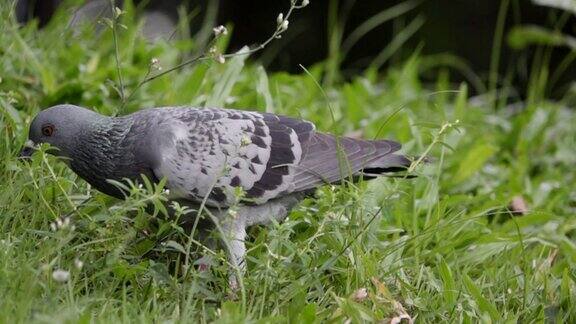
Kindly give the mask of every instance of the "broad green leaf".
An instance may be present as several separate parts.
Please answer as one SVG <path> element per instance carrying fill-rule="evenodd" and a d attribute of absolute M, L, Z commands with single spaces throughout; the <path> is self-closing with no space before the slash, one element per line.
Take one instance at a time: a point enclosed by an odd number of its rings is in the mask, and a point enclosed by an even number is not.
<path fill-rule="evenodd" d="M 274 102 L 271 94 L 269 88 L 269 83 L 267 74 L 265 70 L 262 66 L 259 66 L 257 70 L 258 76 L 257 85 L 256 89 L 260 97 L 264 98 L 266 112 L 274 113 Z"/>
<path fill-rule="evenodd" d="M 501 321 L 501 316 L 498 310 L 495 305 L 490 302 L 486 297 L 484 297 L 481 291 L 472 280 L 468 275 L 464 275 L 463 280 L 467 290 L 474 299 L 481 311 L 489 314 L 492 320 L 497 322 Z"/>
<path fill-rule="evenodd" d="M 524 25 L 512 28 L 508 35 L 508 43 L 512 48 L 519 49 L 523 49 L 530 45 L 559 46 L 567 46 L 576 51 L 576 39 L 567 35 L 544 28 L 539 26 L 531 25 Z"/>
<path fill-rule="evenodd" d="M 17 110 L 12 106 L 8 100 L 4 100 L 1 96 L 0 99 L 0 107 L 5 114 L 6 115 L 10 118 L 15 126 L 20 130 L 23 126 L 23 122 L 21 117 Z"/>
<path fill-rule="evenodd" d="M 248 52 L 248 47 L 244 47 L 238 51 L 236 56 L 234 56 L 225 63 L 225 69 L 221 76 L 219 81 L 212 90 L 212 92 L 205 104 L 206 107 L 223 107 L 231 92 L 233 87 L 239 80 L 246 60 L 249 54 L 242 54 Z M 212 73 L 218 73 L 218 72 L 212 69 Z"/>
<path fill-rule="evenodd" d="M 460 162 L 460 165 L 454 176 L 453 180 L 455 183 L 459 183 L 467 179 L 481 169 L 487 161 L 490 158 L 496 153 L 497 149 L 494 145 L 486 143 L 479 143 L 470 150 Z"/>
<path fill-rule="evenodd" d="M 187 253 L 185 248 L 179 243 L 175 241 L 171 240 L 170 240 L 166 242 L 165 247 L 173 249 L 181 253 L 185 254 Z"/>
<path fill-rule="evenodd" d="M 316 310 L 317 312 L 316 307 L 317 308 L 315 304 L 309 304 L 305 306 L 304 306 L 300 312 L 298 319 L 295 323 L 301 323 L 306 324 L 317 323 Z"/>
<path fill-rule="evenodd" d="M 443 293 L 446 301 L 450 306 L 456 303 L 456 296 L 457 296 L 455 284 L 453 276 L 449 266 L 443 258 L 441 258 L 439 266 L 439 273 L 444 285 L 443 289 L 444 289 Z"/>

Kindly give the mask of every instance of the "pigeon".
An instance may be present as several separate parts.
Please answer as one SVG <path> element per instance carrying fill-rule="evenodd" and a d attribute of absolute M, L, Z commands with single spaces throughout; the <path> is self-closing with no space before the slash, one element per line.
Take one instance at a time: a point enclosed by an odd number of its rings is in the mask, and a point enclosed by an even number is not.
<path fill-rule="evenodd" d="M 77 175 L 101 192 L 122 199 L 128 194 L 114 182 L 130 180 L 138 183 L 144 176 L 155 182 L 165 178 L 171 199 L 187 202 L 197 206 L 203 204 L 213 212 L 215 218 L 228 238 L 228 257 L 232 265 L 244 270 L 246 226 L 283 220 L 292 208 L 322 185 L 343 183 L 347 180 L 370 179 L 382 174 L 405 170 L 411 165 L 411 159 L 396 152 L 402 147 L 399 143 L 388 140 L 369 140 L 340 137 L 316 131 L 314 123 L 304 120 L 270 113 L 218 108 L 166 107 L 143 109 L 125 116 L 109 117 L 79 106 L 65 104 L 51 107 L 40 112 L 32 121 L 27 143 L 21 152 L 22 157 L 30 156 L 39 143 L 49 143 L 52 148 L 51 153 L 61 157 Z M 235 211 L 233 216 L 228 211 L 232 206 Z"/>

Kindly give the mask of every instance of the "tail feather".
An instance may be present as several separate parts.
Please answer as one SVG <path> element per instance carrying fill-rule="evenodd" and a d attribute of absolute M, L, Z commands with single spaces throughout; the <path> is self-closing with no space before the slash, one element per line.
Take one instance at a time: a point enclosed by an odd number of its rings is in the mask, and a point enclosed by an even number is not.
<path fill-rule="evenodd" d="M 410 166 L 412 162 L 409 158 L 404 155 L 394 154 L 387 154 L 366 166 L 361 172 L 375 174 L 406 171 Z"/>
<path fill-rule="evenodd" d="M 402 148 L 399 143 L 387 140 L 378 140 L 374 141 L 348 138 L 344 137 L 337 138 L 331 135 L 316 132 L 303 146 L 303 156 L 294 175 L 294 191 L 308 190 L 326 183 L 336 183 L 348 177 L 355 179 L 369 173 L 373 175 L 377 174 L 401 171 L 405 171 L 410 166 L 411 162 L 408 158 L 400 154 L 392 154 Z"/>

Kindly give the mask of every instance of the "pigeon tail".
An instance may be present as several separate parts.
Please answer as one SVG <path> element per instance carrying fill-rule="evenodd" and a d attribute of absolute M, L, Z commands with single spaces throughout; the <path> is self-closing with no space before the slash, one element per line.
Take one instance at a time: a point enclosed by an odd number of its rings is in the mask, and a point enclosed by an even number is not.
<path fill-rule="evenodd" d="M 395 172 L 399 172 L 406 171 L 410 166 L 413 161 L 406 156 L 401 154 L 387 154 L 372 162 L 364 168 L 362 169 L 362 173 L 371 174 L 379 174 Z"/>
<path fill-rule="evenodd" d="M 371 140 L 355 139 L 347 137 L 336 137 L 332 135 L 320 133 L 315 133 L 303 146 L 304 153 L 294 179 L 295 191 L 308 190 L 327 183 L 338 183 L 347 178 L 357 179 L 366 174 L 377 174 L 401 171 L 405 171 L 410 165 L 411 161 L 406 156 L 399 154 L 392 154 L 402 147 L 399 143 L 387 140 Z"/>

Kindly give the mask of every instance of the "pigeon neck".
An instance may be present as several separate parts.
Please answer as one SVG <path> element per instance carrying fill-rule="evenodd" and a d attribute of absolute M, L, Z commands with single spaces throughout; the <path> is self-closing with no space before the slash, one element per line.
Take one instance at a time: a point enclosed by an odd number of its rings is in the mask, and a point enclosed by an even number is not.
<path fill-rule="evenodd" d="M 73 171 L 97 189 L 105 193 L 120 198 L 124 197 L 122 192 L 115 186 L 110 183 L 107 179 L 121 181 L 125 178 L 134 178 L 137 172 L 131 169 L 131 165 L 127 163 L 133 155 L 130 146 L 125 142 L 132 125 L 132 121 L 125 117 L 103 117 L 95 122 L 82 132 L 77 141 L 74 153 L 71 157 L 70 166 Z"/>
<path fill-rule="evenodd" d="M 103 117 L 103 118 L 95 122 L 90 135 L 95 139 L 98 139 L 103 148 L 114 149 L 124 140 L 130 129 L 132 124 L 132 120 L 125 117 Z"/>

